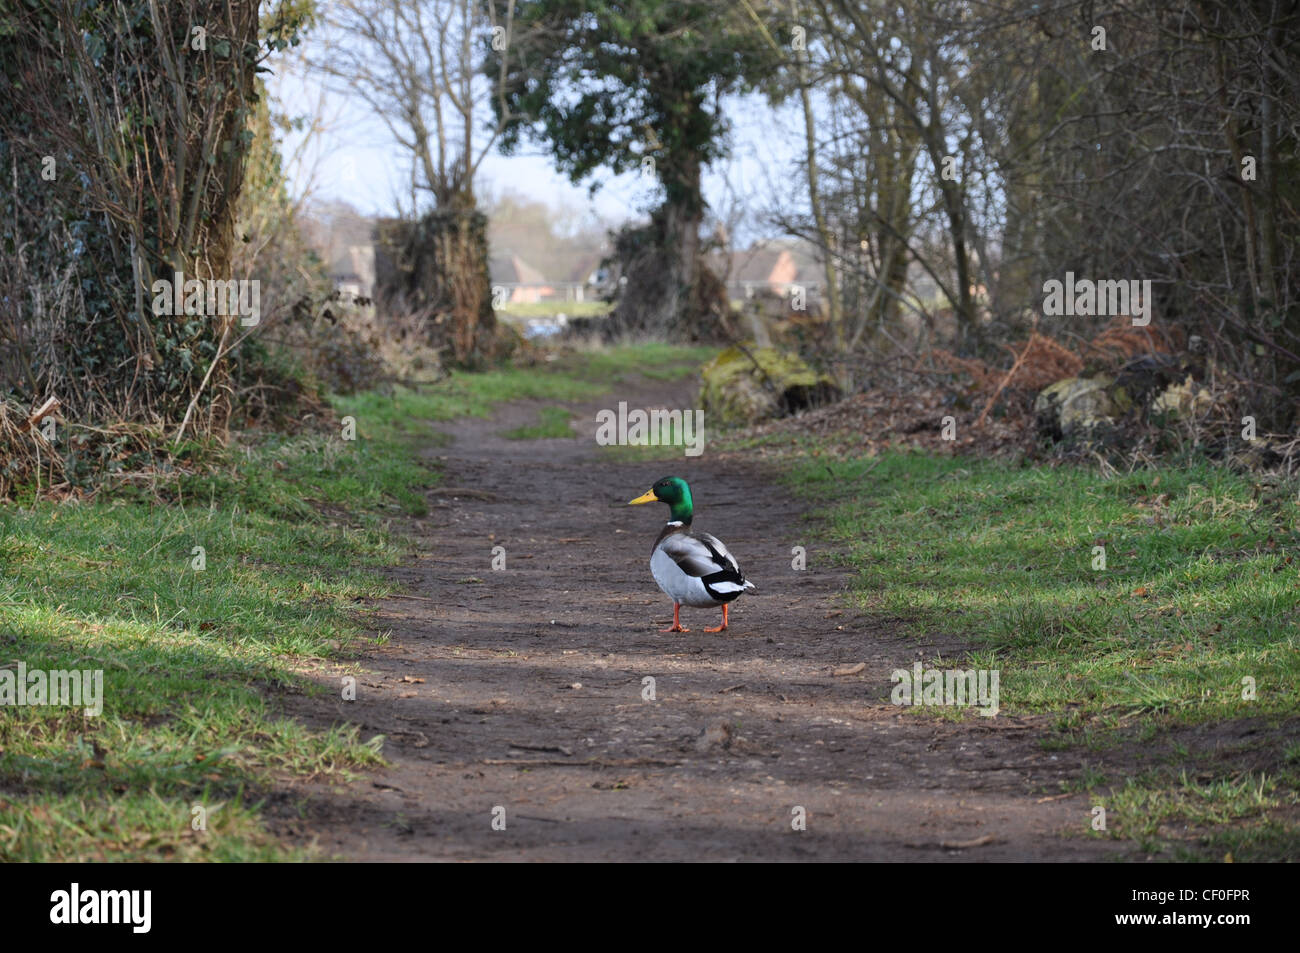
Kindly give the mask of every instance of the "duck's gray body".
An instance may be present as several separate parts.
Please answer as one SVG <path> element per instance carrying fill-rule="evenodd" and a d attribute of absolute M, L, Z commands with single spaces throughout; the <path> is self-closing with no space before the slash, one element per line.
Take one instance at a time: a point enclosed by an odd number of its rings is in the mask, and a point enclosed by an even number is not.
<path fill-rule="evenodd" d="M 755 588 L 752 582 L 746 581 L 735 559 L 721 541 L 707 533 L 689 534 L 687 524 L 674 521 L 667 524 L 654 545 L 650 563 L 653 576 L 660 587 L 675 603 L 698 608 L 716 607 L 731 602 L 747 589 Z"/>

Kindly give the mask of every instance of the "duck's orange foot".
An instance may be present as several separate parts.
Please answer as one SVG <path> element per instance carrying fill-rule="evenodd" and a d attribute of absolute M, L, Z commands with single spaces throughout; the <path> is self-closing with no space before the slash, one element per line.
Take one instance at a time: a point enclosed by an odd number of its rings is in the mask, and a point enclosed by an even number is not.
<path fill-rule="evenodd" d="M 673 621 L 672 627 L 658 631 L 665 633 L 680 632 L 689 632 L 690 630 L 682 627 L 679 618 L 680 604 L 675 602 L 674 606 Z"/>
<path fill-rule="evenodd" d="M 722 607 L 723 617 L 721 625 L 717 627 L 706 627 L 703 631 L 710 633 L 715 633 L 723 631 L 728 628 L 728 604 L 724 603 Z"/>

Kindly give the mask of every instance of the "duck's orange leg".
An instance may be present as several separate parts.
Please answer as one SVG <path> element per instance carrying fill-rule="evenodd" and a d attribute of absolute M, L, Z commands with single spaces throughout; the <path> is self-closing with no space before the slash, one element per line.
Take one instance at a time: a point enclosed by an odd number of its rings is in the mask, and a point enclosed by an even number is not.
<path fill-rule="evenodd" d="M 688 632 L 691 630 L 681 627 L 679 617 L 680 603 L 674 603 L 673 625 L 670 628 L 659 630 L 666 633 L 671 632 Z"/>
<path fill-rule="evenodd" d="M 713 633 L 720 632 L 727 629 L 728 625 L 728 613 L 729 603 L 722 604 L 722 624 L 717 627 L 706 627 L 703 631 Z"/>

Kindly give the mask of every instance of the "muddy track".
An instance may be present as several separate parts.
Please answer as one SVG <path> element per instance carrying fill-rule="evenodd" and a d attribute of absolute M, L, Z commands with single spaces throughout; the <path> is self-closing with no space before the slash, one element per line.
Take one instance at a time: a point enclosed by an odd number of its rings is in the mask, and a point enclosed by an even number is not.
<path fill-rule="evenodd" d="M 609 462 L 592 441 L 595 408 L 623 398 L 633 407 L 691 407 L 687 385 L 647 384 L 577 410 L 583 437 L 510 442 L 499 432 L 535 420 L 536 404 L 512 405 L 490 420 L 464 420 L 444 428 L 453 442 L 430 449 L 445 477 L 430 497 L 430 514 L 410 527 L 418 548 L 411 563 L 391 573 L 405 591 L 380 603 L 373 625 L 392 639 L 361 657 L 356 702 L 342 702 L 333 670 L 314 672 L 329 694 L 283 698 L 286 711 L 317 726 L 346 721 L 385 737 L 388 767 L 353 783 L 287 782 L 269 801 L 273 830 L 343 860 L 1098 860 L 1122 855 L 1123 846 L 1087 837 L 1090 806 L 1084 794 L 1061 795 L 1061 783 L 1081 776 L 1081 754 L 1039 746 L 1047 722 L 1006 717 L 946 721 L 891 705 L 889 672 L 941 654 L 948 668 L 963 650 L 960 626 L 925 639 L 903 636 L 895 620 L 858 612 L 842 597 L 847 578 L 831 567 L 818 529 L 772 475 L 737 457 L 672 455 L 658 462 Z M 717 611 L 682 610 L 689 634 L 662 634 L 672 609 L 649 575 L 649 549 L 666 515 L 663 507 L 628 507 L 625 502 L 668 473 L 684 476 L 696 490 L 696 526 L 722 537 L 760 589 L 735 603 L 727 633 L 705 634 Z M 808 570 L 791 569 L 791 548 L 807 547 Z M 492 547 L 504 546 L 506 568 L 492 571 Z M 806 831 L 791 829 L 796 806 L 806 811 Z M 493 810 L 504 807 L 505 830 L 493 829 Z M 643 699 L 646 676 L 654 677 L 655 701 Z M 860 673 L 834 675 L 862 663 Z"/>

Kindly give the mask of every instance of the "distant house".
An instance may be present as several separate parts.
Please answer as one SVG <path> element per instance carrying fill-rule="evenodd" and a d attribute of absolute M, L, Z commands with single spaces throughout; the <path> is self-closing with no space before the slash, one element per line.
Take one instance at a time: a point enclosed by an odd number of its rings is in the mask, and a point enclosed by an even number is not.
<path fill-rule="evenodd" d="M 730 256 L 715 254 L 709 264 L 720 278 L 725 276 L 730 294 L 746 298 L 761 290 L 784 295 L 792 285 L 799 284 L 815 287 L 819 285 L 820 273 L 812 247 L 802 241 L 774 241 L 758 242 L 747 250 L 733 251 Z"/>
<path fill-rule="evenodd" d="M 582 301 L 598 297 L 602 278 L 600 264 L 604 257 L 604 251 L 596 250 L 583 252 L 569 249 L 555 249 L 549 255 L 548 273 L 534 266 L 516 253 L 502 251 L 490 258 L 489 267 L 492 286 L 505 290 L 504 303 L 534 303 L 547 300 Z M 499 301 L 503 298 L 499 293 L 494 295 Z"/>
<path fill-rule="evenodd" d="M 375 252 L 373 244 L 349 245 L 335 256 L 331 264 L 331 278 L 336 289 L 342 293 L 360 297 L 369 298 L 373 296 L 375 281 Z"/>
<path fill-rule="evenodd" d="M 589 298 L 596 300 L 609 290 L 607 286 L 609 279 L 608 269 L 601 266 L 608 253 L 603 250 L 595 250 L 579 257 L 570 273 L 570 280 L 575 286 L 574 300 L 581 302 Z"/>
<path fill-rule="evenodd" d="M 376 281 L 376 258 L 372 238 L 375 222 L 344 201 L 313 201 L 306 206 L 299 220 L 303 236 L 319 255 L 335 288 L 346 293 L 368 298 L 374 296 Z"/>
<path fill-rule="evenodd" d="M 535 303 L 555 294 L 555 290 L 540 271 L 530 265 L 516 254 L 493 257 L 488 264 L 492 286 L 505 288 L 507 292 L 506 300 L 511 303 Z"/>
<path fill-rule="evenodd" d="M 595 285 L 599 283 L 601 276 L 601 263 L 607 254 L 602 250 L 595 250 L 582 255 L 576 259 L 569 275 L 569 281 L 583 285 Z"/>

